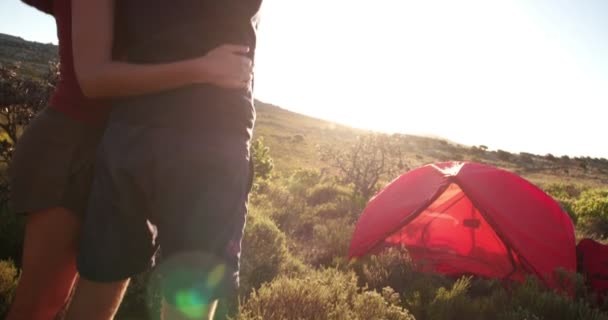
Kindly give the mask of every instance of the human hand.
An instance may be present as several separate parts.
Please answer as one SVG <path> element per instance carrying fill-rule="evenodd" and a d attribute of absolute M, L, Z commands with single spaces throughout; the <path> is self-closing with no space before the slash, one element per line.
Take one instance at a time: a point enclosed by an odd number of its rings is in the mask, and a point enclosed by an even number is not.
<path fill-rule="evenodd" d="M 210 83 L 220 87 L 236 89 L 249 87 L 253 76 L 253 63 L 251 59 L 246 56 L 250 49 L 249 47 L 240 45 L 224 44 L 209 51 L 205 56 L 198 59 L 199 67 L 202 68 L 201 77 L 202 82 Z"/>

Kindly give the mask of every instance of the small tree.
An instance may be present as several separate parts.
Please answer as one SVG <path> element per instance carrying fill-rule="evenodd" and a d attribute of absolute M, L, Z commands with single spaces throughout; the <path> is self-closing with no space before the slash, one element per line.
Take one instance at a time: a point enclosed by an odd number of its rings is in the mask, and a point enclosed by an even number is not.
<path fill-rule="evenodd" d="M 354 143 L 344 149 L 340 149 L 333 147 L 326 147 L 321 149 L 321 158 L 339 171 L 342 182 L 354 185 L 354 196 L 360 196 L 368 200 L 378 189 L 378 183 L 383 179 L 392 179 L 396 174 L 409 169 L 404 160 L 402 150 L 398 140 L 386 135 L 372 134 L 370 135 L 360 136 Z"/>
<path fill-rule="evenodd" d="M 254 164 L 254 168 L 255 174 L 257 179 L 268 179 L 272 176 L 272 172 L 274 168 L 274 164 L 273 160 L 270 155 L 270 151 L 269 147 L 264 144 L 264 138 L 260 137 L 253 142 L 251 146 L 251 156 Z"/>

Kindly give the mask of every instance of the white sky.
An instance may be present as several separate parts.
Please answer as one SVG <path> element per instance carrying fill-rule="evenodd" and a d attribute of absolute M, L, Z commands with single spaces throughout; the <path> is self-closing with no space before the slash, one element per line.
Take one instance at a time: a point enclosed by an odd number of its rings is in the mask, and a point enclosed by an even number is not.
<path fill-rule="evenodd" d="M 256 97 L 294 111 L 358 127 L 382 131 L 438 135 L 457 142 L 476 145 L 484 144 L 493 149 L 561 155 L 608 157 L 606 135 L 608 93 L 608 0 L 514 0 L 510 1 L 470 0 L 265 0 L 260 28 L 256 67 Z M 18 4 L 18 0 L 2 0 L 0 7 L 0 32 L 18 35 L 30 40 L 55 43 L 53 20 Z"/>

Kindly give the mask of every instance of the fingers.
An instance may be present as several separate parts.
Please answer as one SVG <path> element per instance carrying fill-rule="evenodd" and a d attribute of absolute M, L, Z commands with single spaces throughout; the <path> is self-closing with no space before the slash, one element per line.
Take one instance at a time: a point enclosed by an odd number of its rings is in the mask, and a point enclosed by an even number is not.
<path fill-rule="evenodd" d="M 251 60 L 249 59 L 241 59 L 238 66 L 241 73 L 252 73 L 253 71 L 253 64 Z"/>
<path fill-rule="evenodd" d="M 220 84 L 220 88 L 221 87 L 232 89 L 246 89 L 250 87 L 250 81 L 229 81 L 231 82 L 227 82 Z"/>
<path fill-rule="evenodd" d="M 237 88 L 247 88 L 249 87 L 251 83 L 253 78 L 253 74 L 251 73 L 247 73 L 243 75 L 240 81 L 236 84 L 235 84 Z"/>
<path fill-rule="evenodd" d="M 253 76 L 253 64 L 251 59 L 247 58 L 242 58 L 240 62 L 240 76 L 242 81 L 246 83 L 250 82 L 252 80 Z"/>
<path fill-rule="evenodd" d="M 226 44 L 219 47 L 222 49 L 235 54 L 245 54 L 249 53 L 250 49 L 248 46 L 238 45 Z"/>
<path fill-rule="evenodd" d="M 249 88 L 253 79 L 253 72 L 241 72 L 230 76 L 230 75 L 217 82 L 217 84 L 222 87 L 236 89 L 244 89 Z"/>
<path fill-rule="evenodd" d="M 242 88 L 249 88 L 253 77 L 253 61 L 245 55 L 251 49 L 247 46 L 228 44 L 224 44 L 211 51 L 210 55 L 215 62 L 213 64 L 218 72 L 218 77 L 216 81 L 216 84 L 223 87 L 239 89 Z"/>
<path fill-rule="evenodd" d="M 253 78 L 253 74 L 251 73 L 246 73 L 248 74 L 244 74 L 238 83 L 235 83 L 236 88 L 248 88 Z"/>
<path fill-rule="evenodd" d="M 243 67 L 251 69 L 253 65 L 253 61 L 250 58 L 246 57 L 239 57 L 240 59 L 240 63 Z"/>

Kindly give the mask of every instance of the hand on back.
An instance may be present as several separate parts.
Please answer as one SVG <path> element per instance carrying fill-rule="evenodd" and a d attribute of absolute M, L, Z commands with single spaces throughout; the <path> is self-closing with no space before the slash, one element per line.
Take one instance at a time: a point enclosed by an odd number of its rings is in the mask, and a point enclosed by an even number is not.
<path fill-rule="evenodd" d="M 202 70 L 203 75 L 201 81 L 209 83 L 225 88 L 237 89 L 242 88 L 249 88 L 253 75 L 253 65 L 252 60 L 245 55 L 250 49 L 246 46 L 226 44 L 213 49 L 204 56 L 196 60 Z"/>

